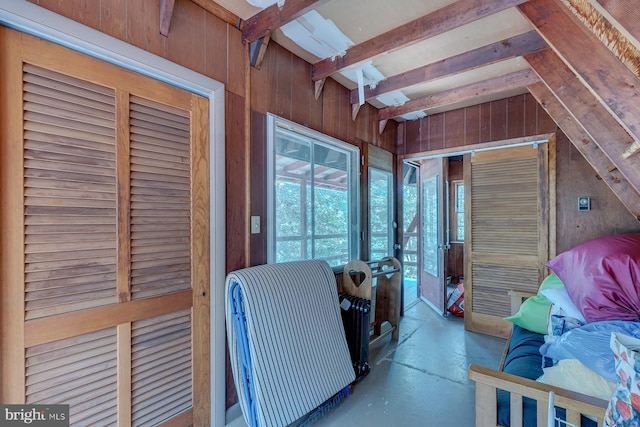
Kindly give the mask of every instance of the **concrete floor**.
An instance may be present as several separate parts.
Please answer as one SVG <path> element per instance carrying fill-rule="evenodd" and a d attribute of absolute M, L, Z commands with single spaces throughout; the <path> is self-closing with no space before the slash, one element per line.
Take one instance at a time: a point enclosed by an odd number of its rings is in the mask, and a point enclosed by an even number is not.
<path fill-rule="evenodd" d="M 474 383 L 467 378 L 467 367 L 472 363 L 497 369 L 506 340 L 464 331 L 463 319 L 455 316 L 441 317 L 424 303 L 420 302 L 406 310 L 400 324 L 400 338 L 398 342 L 385 338 L 371 348 L 370 357 L 371 373 L 353 386 L 352 394 L 347 397 L 330 413 L 318 422 L 316 426 L 348 427 L 364 425 L 371 427 L 404 427 L 417 426 L 440 427 L 458 426 L 465 427 L 474 425 Z M 246 427 L 241 417 L 229 423 L 229 427 Z"/>

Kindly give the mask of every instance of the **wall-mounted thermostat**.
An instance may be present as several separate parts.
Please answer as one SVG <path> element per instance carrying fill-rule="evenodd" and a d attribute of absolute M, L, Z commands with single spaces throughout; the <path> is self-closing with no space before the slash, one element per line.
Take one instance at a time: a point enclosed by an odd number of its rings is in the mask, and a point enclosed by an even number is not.
<path fill-rule="evenodd" d="M 579 197 L 578 200 L 578 210 L 581 211 L 590 211 L 591 207 L 591 204 L 590 197 Z"/>

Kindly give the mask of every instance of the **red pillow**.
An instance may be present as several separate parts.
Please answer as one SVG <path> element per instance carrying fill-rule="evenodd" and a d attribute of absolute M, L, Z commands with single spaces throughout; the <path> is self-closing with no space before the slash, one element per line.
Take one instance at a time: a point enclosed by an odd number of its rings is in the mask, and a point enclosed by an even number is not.
<path fill-rule="evenodd" d="M 587 322 L 606 320 L 629 320 L 634 321 L 640 319 L 640 234 L 626 234 L 605 237 L 588 241 L 560 254 L 546 264 L 562 280 L 574 304 L 581 310 Z"/>

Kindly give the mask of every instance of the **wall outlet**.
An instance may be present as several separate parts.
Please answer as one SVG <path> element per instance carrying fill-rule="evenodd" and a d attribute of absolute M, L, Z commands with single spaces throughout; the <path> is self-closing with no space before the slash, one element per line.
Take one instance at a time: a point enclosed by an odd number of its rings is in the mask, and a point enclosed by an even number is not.
<path fill-rule="evenodd" d="M 260 224 L 260 216 L 251 216 L 251 234 L 259 234 L 261 225 Z"/>

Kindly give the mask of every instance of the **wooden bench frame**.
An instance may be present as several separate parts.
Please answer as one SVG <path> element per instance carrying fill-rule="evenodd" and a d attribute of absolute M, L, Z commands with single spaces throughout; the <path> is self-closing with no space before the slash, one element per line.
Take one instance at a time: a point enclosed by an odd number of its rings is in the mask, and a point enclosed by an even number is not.
<path fill-rule="evenodd" d="M 550 391 L 554 393 L 554 406 L 566 409 L 566 421 L 579 427 L 581 415 L 589 416 L 598 420 L 598 427 L 602 427 L 604 415 L 607 407 L 608 401 L 499 371 L 471 364 L 469 368 L 468 377 L 475 382 L 475 427 L 500 427 L 497 423 L 497 390 L 503 390 L 510 393 L 510 427 L 523 427 L 523 397 L 531 398 L 537 402 L 537 427 L 547 427 L 549 407 Z M 521 292 L 510 291 L 512 313 L 516 312 L 523 301 L 533 294 Z M 499 367 L 501 371 L 509 347 L 510 337 L 508 338 Z"/>
<path fill-rule="evenodd" d="M 580 426 L 580 415 L 590 416 L 598 419 L 598 427 L 603 426 L 603 420 L 608 401 L 513 375 L 472 364 L 469 368 L 469 378 L 476 382 L 475 400 L 476 398 L 475 411 L 476 427 L 497 427 L 497 390 L 504 390 L 510 392 L 511 418 L 511 427 L 522 427 L 522 398 L 527 397 L 537 401 L 537 427 L 547 427 L 549 399 L 549 392 L 553 391 L 555 395 L 554 400 L 555 406 L 567 409 L 567 422 Z"/>

